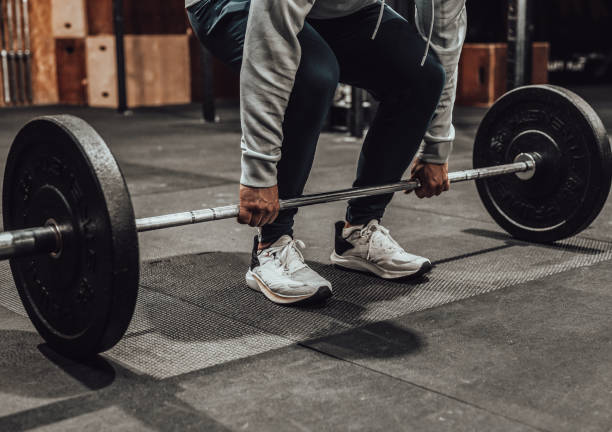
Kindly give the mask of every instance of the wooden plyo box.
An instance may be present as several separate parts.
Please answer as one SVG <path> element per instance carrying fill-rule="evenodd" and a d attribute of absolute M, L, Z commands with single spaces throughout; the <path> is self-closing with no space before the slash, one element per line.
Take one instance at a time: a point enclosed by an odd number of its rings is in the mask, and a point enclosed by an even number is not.
<path fill-rule="evenodd" d="M 82 38 L 86 36 L 88 32 L 87 27 L 87 17 L 85 4 L 84 0 L 51 0 L 51 15 L 53 36 L 56 38 Z"/>
<path fill-rule="evenodd" d="M 59 38 L 55 40 L 55 54 L 57 62 L 57 83 L 60 103 L 72 105 L 87 105 L 87 94 L 86 87 L 87 83 L 85 49 L 85 40 L 82 38 Z"/>
<path fill-rule="evenodd" d="M 86 61 L 88 77 L 88 101 L 90 106 L 97 107 L 105 107 L 114 108 L 118 106 L 116 62 L 115 37 L 110 35 L 92 36 L 86 38 Z"/>
<path fill-rule="evenodd" d="M 459 66 L 459 77 L 457 91 L 457 104 L 462 105 L 489 107 L 507 91 L 507 44 L 502 43 L 494 44 L 465 44 Z M 532 84 L 546 84 L 548 80 L 549 43 L 538 42 L 533 44 L 533 59 Z"/>
<path fill-rule="evenodd" d="M 129 107 L 170 105 L 190 103 L 191 99 L 191 82 L 188 35 L 125 35 L 125 50 L 127 101 Z M 114 38 L 110 36 L 91 36 L 86 39 L 86 59 L 88 74 L 88 96 L 90 106 L 103 107 L 116 107 L 118 102 L 117 93 L 116 52 Z"/>

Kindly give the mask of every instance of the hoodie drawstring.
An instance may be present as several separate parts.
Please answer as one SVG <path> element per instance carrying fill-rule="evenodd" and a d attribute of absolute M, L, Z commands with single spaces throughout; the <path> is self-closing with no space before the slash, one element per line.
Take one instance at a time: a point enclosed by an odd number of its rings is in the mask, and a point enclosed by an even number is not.
<path fill-rule="evenodd" d="M 431 5 L 432 17 L 431 19 L 429 32 L 427 41 L 425 53 L 422 60 L 421 65 L 422 66 L 424 66 L 426 60 L 428 55 L 431 44 L 434 26 L 435 18 L 435 0 L 431 0 Z"/>
<path fill-rule="evenodd" d="M 382 0 L 381 5 L 380 11 L 376 26 L 373 34 L 371 38 L 373 40 L 375 39 L 379 30 L 382 20 L 384 13 L 386 0 Z"/>
<path fill-rule="evenodd" d="M 432 15 L 427 41 L 425 52 L 421 62 L 421 66 L 424 66 L 428 55 L 431 44 L 433 33 L 435 17 L 435 0 L 431 0 Z M 375 29 L 371 37 L 373 41 L 376 37 L 380 28 L 384 14 L 386 0 L 381 0 L 381 6 L 379 15 Z"/>

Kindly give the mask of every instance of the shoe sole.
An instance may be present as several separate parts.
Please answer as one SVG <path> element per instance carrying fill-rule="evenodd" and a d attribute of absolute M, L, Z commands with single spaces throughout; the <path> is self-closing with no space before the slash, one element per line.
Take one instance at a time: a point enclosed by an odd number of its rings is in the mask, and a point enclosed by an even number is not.
<path fill-rule="evenodd" d="M 334 251 L 330 257 L 331 262 L 336 266 L 344 269 L 358 271 L 364 271 L 375 275 L 383 279 L 388 279 L 415 278 L 423 275 L 431 271 L 433 267 L 430 261 L 424 262 L 419 268 L 413 271 L 388 271 L 377 265 L 358 257 L 352 257 L 348 258 L 340 256 Z"/>
<path fill-rule="evenodd" d="M 269 300 L 277 304 L 286 305 L 292 305 L 316 303 L 321 302 L 332 296 L 332 292 L 330 288 L 326 286 L 321 286 L 313 293 L 300 296 L 283 296 L 276 293 L 271 290 L 256 274 L 249 270 L 245 277 L 247 285 L 250 289 L 263 293 Z"/>

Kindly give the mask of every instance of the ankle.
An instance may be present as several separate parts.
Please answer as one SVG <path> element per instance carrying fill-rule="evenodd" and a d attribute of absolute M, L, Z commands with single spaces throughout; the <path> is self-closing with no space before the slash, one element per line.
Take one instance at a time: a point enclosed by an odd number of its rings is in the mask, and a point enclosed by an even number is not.
<path fill-rule="evenodd" d="M 264 250 L 272 245 L 272 242 L 261 243 L 261 241 L 258 246 L 258 251 Z"/>

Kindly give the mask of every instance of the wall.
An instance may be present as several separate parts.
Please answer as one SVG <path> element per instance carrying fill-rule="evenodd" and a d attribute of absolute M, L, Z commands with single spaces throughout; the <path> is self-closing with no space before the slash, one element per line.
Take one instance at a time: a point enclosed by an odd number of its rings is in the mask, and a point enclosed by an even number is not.
<path fill-rule="evenodd" d="M 69 104 L 113 107 L 117 105 L 117 80 L 113 29 L 112 0 L 30 0 L 29 5 L 31 28 L 33 90 L 35 104 Z M 190 35 L 184 7 L 184 0 L 124 0 L 125 45 L 128 101 L 129 106 L 179 104 L 191 102 L 191 80 Z"/>

